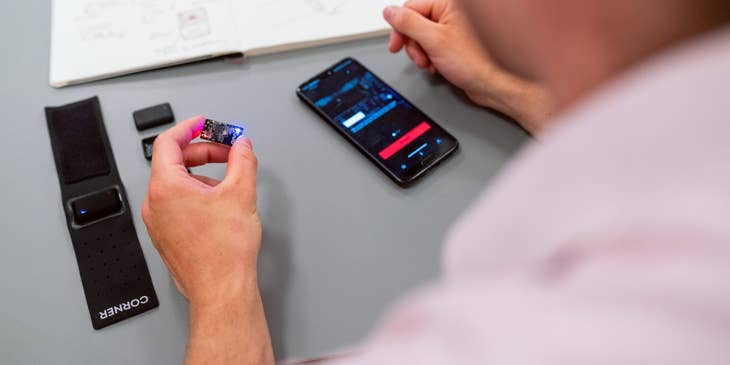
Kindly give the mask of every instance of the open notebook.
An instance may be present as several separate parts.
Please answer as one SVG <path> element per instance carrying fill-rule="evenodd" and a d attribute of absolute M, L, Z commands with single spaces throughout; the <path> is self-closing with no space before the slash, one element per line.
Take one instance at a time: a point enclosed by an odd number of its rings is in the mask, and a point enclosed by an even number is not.
<path fill-rule="evenodd" d="M 387 25 L 382 18 L 380 11 L 393 0 L 53 0 L 50 72 L 50 86 L 59 87 L 231 54 L 241 53 L 247 56 L 283 51 L 371 37 L 385 34 Z"/>

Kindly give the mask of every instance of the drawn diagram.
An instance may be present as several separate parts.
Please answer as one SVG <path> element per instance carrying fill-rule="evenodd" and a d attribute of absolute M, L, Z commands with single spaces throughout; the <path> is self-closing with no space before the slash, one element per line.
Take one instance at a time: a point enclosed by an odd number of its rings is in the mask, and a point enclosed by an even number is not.
<path fill-rule="evenodd" d="M 178 22 L 182 38 L 188 40 L 204 37 L 210 35 L 210 24 L 207 12 L 205 8 L 198 8 L 178 13 Z"/>
<path fill-rule="evenodd" d="M 61 85 L 97 77 L 103 77 L 155 67 L 239 52 L 265 52 L 330 43 L 382 30 L 387 26 L 378 13 L 389 0 L 53 0 L 52 26 L 51 75 L 53 85 Z"/>
<path fill-rule="evenodd" d="M 79 35 L 82 41 L 91 43 L 98 42 L 103 42 L 123 39 L 127 36 L 128 30 L 123 24 L 117 24 L 110 15 L 130 5 L 128 0 L 98 0 L 85 2 L 80 12 L 76 14 L 75 20 L 78 25 Z"/>
<path fill-rule="evenodd" d="M 332 15 L 336 14 L 339 9 L 349 1 L 347 0 L 306 0 L 309 6 L 316 12 L 323 13 L 328 15 Z"/>

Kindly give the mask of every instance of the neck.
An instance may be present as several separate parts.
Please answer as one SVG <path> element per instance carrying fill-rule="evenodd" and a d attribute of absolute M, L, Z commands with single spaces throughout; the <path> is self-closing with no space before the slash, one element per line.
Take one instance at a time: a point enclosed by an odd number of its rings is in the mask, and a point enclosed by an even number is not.
<path fill-rule="evenodd" d="M 602 15 L 598 24 L 579 21 L 574 24 L 574 31 L 570 32 L 573 36 L 565 37 L 554 44 L 563 46 L 559 52 L 551 52 L 558 55 L 552 62 L 546 61 L 545 66 L 546 81 L 555 91 L 562 109 L 568 108 L 609 80 L 658 53 L 730 22 L 727 13 L 722 14 L 715 19 L 711 19 L 705 12 L 680 6 L 658 6 L 652 1 L 636 1 L 637 5 L 628 11 L 610 16 Z M 650 8 L 647 4 L 655 5 Z"/>

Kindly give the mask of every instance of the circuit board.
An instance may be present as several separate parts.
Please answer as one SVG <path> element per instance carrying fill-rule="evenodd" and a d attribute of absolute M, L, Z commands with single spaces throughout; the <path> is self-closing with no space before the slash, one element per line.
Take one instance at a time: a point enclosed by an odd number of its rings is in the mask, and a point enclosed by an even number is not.
<path fill-rule="evenodd" d="M 200 138 L 212 142 L 232 146 L 238 139 L 244 135 L 244 128 L 239 126 L 208 119 L 206 119 Z"/>

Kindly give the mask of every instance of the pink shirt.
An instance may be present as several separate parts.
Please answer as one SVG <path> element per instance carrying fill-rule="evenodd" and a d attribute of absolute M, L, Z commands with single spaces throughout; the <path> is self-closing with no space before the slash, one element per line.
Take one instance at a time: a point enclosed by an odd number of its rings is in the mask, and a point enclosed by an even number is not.
<path fill-rule="evenodd" d="M 442 279 L 405 297 L 391 309 L 358 356 L 341 360 L 341 365 L 428 364 L 548 364 L 563 365 L 628 364 L 645 365 L 730 364 L 730 28 L 669 52 L 629 72 L 561 117 L 557 127 L 524 150 L 451 231 L 444 254 Z"/>

